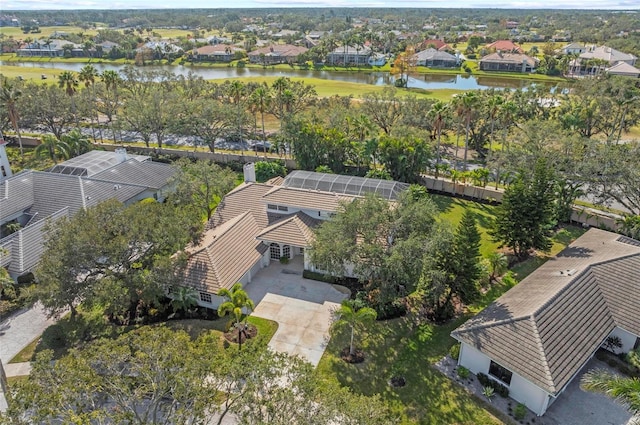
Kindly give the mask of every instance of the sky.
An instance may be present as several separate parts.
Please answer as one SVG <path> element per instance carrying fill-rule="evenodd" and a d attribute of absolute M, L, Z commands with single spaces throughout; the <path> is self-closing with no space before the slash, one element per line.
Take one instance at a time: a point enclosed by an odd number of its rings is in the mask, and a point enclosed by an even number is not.
<path fill-rule="evenodd" d="M 178 2 L 173 0 L 25 0 L 0 0 L 0 11 L 13 10 L 31 10 L 120 9 L 199 8 L 246 8 L 299 7 L 356 7 L 435 8 L 495 8 L 528 9 L 542 8 L 547 9 L 608 9 L 619 10 L 640 9 L 640 0 L 459 0 L 455 1 L 433 0 L 282 0 L 236 0 L 232 2 L 227 2 L 220 0 L 191 0 L 187 2 Z"/>

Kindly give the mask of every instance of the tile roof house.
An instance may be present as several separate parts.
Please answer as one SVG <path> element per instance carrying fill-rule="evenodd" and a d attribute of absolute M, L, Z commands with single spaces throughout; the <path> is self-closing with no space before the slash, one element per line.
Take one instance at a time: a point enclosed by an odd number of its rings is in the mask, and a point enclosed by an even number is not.
<path fill-rule="evenodd" d="M 48 171 L 36 171 L 28 170 L 0 180 L 0 225 L 14 222 L 20 224 L 21 229 L 8 235 L 0 234 L 0 247 L 4 248 L 5 252 L 0 253 L 0 265 L 6 267 L 12 277 L 16 277 L 32 271 L 36 267 L 43 249 L 43 234 L 46 224 L 61 217 L 74 215 L 80 210 L 94 206 L 108 199 L 116 199 L 126 204 L 152 197 L 162 201 L 170 189 L 170 180 L 174 172 L 169 165 L 151 162 L 149 157 L 137 155 L 129 156 L 124 149 L 115 152 L 92 151 L 59 164 Z"/>
<path fill-rule="evenodd" d="M 525 52 L 521 47 L 509 40 L 498 40 L 485 46 L 486 49 L 491 51 L 509 53 L 519 53 L 521 54 Z"/>
<path fill-rule="evenodd" d="M 266 183 L 255 183 L 245 167 L 245 182 L 230 192 L 222 199 L 209 223 L 201 242 L 196 246 L 189 246 L 184 250 L 188 257 L 181 281 L 199 292 L 199 305 L 206 307 L 217 307 L 221 300 L 216 294 L 223 288 L 228 289 L 237 282 L 248 284 L 258 271 L 273 261 L 300 256 L 304 258 L 304 269 L 315 270 L 309 259 L 307 250 L 314 238 L 314 228 L 324 221 L 330 219 L 343 203 L 348 203 L 368 192 L 377 192 L 386 199 L 393 199 L 409 185 L 381 180 L 302 171 L 294 171 L 284 179 L 273 179 Z"/>
<path fill-rule="evenodd" d="M 625 62 L 619 62 L 614 65 L 608 68 L 604 71 L 608 74 L 614 75 L 625 76 L 635 78 L 640 78 L 640 69 L 637 68 Z"/>
<path fill-rule="evenodd" d="M 431 48 L 441 51 L 453 51 L 453 49 L 446 43 L 442 40 L 438 39 L 427 39 L 419 44 L 419 50 L 423 50 Z"/>
<path fill-rule="evenodd" d="M 437 50 L 433 48 L 428 48 L 417 53 L 413 56 L 416 62 L 416 65 L 421 66 L 444 68 L 453 68 L 459 66 L 459 61 L 457 57 L 446 52 Z"/>
<path fill-rule="evenodd" d="M 507 53 L 497 52 L 484 56 L 479 62 L 479 66 L 480 70 L 487 71 L 514 72 L 535 72 L 535 69 L 539 62 L 539 59 L 531 57 L 524 54 L 516 53 Z"/>
<path fill-rule="evenodd" d="M 594 228 L 590 230 L 555 257 L 551 259 L 477 315 L 452 332 L 452 336 L 462 344 L 458 363 L 475 373 L 484 373 L 509 387 L 510 396 L 541 416 L 610 336 L 618 336 L 622 342 L 621 351 L 625 352 L 640 346 L 640 316 L 638 308 L 640 304 L 640 242 L 620 235 Z"/>
<path fill-rule="evenodd" d="M 309 50 L 306 47 L 287 44 L 274 44 L 269 46 L 257 49 L 248 53 L 248 56 L 250 63 L 255 63 L 267 65 L 286 63 L 292 63 L 296 62 L 299 55 L 307 52 Z"/>
<path fill-rule="evenodd" d="M 589 46 L 584 53 L 580 54 L 579 59 L 582 61 L 587 61 L 593 59 L 598 59 L 607 62 L 611 66 L 612 66 L 619 62 L 624 62 L 632 66 L 636 64 L 637 57 L 631 54 L 628 54 L 606 46 Z"/>
<path fill-rule="evenodd" d="M 194 59 L 201 61 L 225 62 L 229 62 L 234 59 L 236 52 L 244 52 L 244 50 L 238 47 L 222 44 L 218 44 L 214 45 L 208 45 L 195 49 L 193 55 Z"/>

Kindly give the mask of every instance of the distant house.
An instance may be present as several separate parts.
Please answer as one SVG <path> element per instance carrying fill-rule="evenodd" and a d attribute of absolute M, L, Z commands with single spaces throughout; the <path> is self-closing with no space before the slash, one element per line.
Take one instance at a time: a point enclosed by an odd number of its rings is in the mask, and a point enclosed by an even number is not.
<path fill-rule="evenodd" d="M 461 345 L 458 363 L 474 373 L 483 373 L 508 387 L 509 396 L 541 416 L 562 394 L 569 384 L 610 337 L 618 337 L 622 346 L 615 352 L 627 352 L 640 346 L 640 245 L 639 241 L 595 228 L 590 230 L 551 260 L 544 264 L 474 317 L 450 333 Z"/>
<path fill-rule="evenodd" d="M 500 52 L 507 53 L 524 53 L 524 51 L 521 47 L 509 40 L 498 40 L 494 42 L 486 45 L 485 44 L 485 48 L 490 51 Z"/>
<path fill-rule="evenodd" d="M 108 54 L 111 50 L 115 48 L 119 48 L 119 44 L 114 42 L 109 41 L 105 41 L 100 43 L 96 44 L 96 47 L 100 46 L 101 47 L 103 52 Z"/>
<path fill-rule="evenodd" d="M 624 62 L 632 66 L 636 64 L 637 57 L 631 54 L 628 54 L 606 46 L 589 46 L 586 51 L 579 56 L 580 61 L 587 61 L 595 59 L 604 61 L 605 62 L 612 66 L 619 62 Z"/>
<path fill-rule="evenodd" d="M 583 53 L 586 52 L 587 48 L 586 46 L 580 43 L 571 43 L 561 48 L 561 50 L 562 54 L 567 55 L 573 55 L 578 54 L 578 55 Z"/>
<path fill-rule="evenodd" d="M 309 50 L 306 47 L 287 44 L 274 44 L 267 47 L 261 48 L 248 53 L 249 62 L 252 63 L 267 65 L 287 63 L 292 63 L 296 62 L 299 55 L 307 52 Z"/>
<path fill-rule="evenodd" d="M 453 51 L 453 49 L 446 43 L 442 40 L 438 39 L 427 39 L 420 43 L 417 50 L 423 50 L 431 48 L 442 51 Z"/>
<path fill-rule="evenodd" d="M 126 204 L 132 203 L 147 198 L 154 198 L 161 202 L 171 189 L 170 180 L 175 173 L 170 165 L 150 161 L 150 157 L 129 154 L 123 149 L 119 149 L 114 152 L 92 151 L 58 164 L 48 171 L 25 171 L 0 179 L 0 225 L 12 222 L 19 223 L 22 229 L 8 235 L 0 235 L 0 262 L 0 267 L 6 267 L 11 276 L 15 278 L 32 271 L 36 266 L 43 251 L 44 232 L 48 222 L 64 217 L 71 217 L 79 211 L 96 205 L 108 199 L 116 199 Z"/>
<path fill-rule="evenodd" d="M 533 58 L 525 54 L 511 53 L 502 53 L 496 52 L 483 57 L 479 62 L 479 66 L 480 70 L 485 71 L 518 72 L 527 73 L 534 72 L 539 62 L 538 58 Z"/>
<path fill-rule="evenodd" d="M 339 46 L 327 55 L 327 62 L 332 65 L 355 66 L 367 65 L 370 57 L 372 53 L 370 48 L 366 46 L 354 46 L 347 45 L 343 46 Z"/>
<path fill-rule="evenodd" d="M 444 51 L 439 51 L 433 48 L 429 48 L 415 54 L 413 57 L 417 66 L 422 66 L 440 68 L 453 68 L 459 66 L 459 61 L 457 57 Z"/>
<path fill-rule="evenodd" d="M 16 52 L 18 56 L 29 57 L 60 57 L 64 56 L 64 46 L 70 46 L 70 55 L 76 57 L 85 56 L 81 45 L 69 42 L 68 40 L 58 39 L 39 39 L 22 45 Z"/>
<path fill-rule="evenodd" d="M 221 44 L 227 44 L 232 42 L 232 40 L 228 38 L 224 37 L 216 36 L 211 36 L 206 38 L 207 43 L 212 45 Z"/>
<path fill-rule="evenodd" d="M 195 49 L 194 54 L 194 59 L 200 61 L 225 62 L 229 62 L 234 59 L 236 52 L 243 52 L 243 49 L 233 46 L 219 44 L 217 45 L 211 45 L 205 46 Z"/>
<path fill-rule="evenodd" d="M 155 53 L 156 52 L 163 54 L 183 54 L 183 49 L 175 44 L 163 41 L 149 41 L 136 48 L 136 52 L 150 51 Z"/>
<path fill-rule="evenodd" d="M 625 62 L 619 62 L 611 67 L 605 69 L 606 74 L 636 78 L 640 78 L 640 69 L 637 68 Z"/>

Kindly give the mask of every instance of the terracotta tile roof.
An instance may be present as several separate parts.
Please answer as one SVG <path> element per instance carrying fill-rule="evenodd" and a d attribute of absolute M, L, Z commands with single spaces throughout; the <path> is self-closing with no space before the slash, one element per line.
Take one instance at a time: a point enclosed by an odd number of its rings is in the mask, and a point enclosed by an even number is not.
<path fill-rule="evenodd" d="M 184 250 L 190 255 L 184 274 L 184 283 L 200 291 L 216 294 L 223 288 L 230 288 L 255 264 L 259 261 L 268 247 L 255 238 L 260 229 L 253 216 L 250 212 L 245 212 L 217 227 L 206 231 L 201 242 L 198 246 L 190 246 Z"/>
<path fill-rule="evenodd" d="M 592 229 L 554 257 L 476 316 L 451 333 L 454 338 L 473 346 L 500 364 L 524 377 L 550 394 L 559 393 L 617 325 L 640 336 L 640 319 L 637 307 L 640 303 L 640 247 L 619 240 L 619 235 L 597 229 Z"/>
<path fill-rule="evenodd" d="M 319 210 L 332 212 L 337 211 L 342 202 L 351 202 L 356 196 L 304 189 L 292 188 L 278 186 L 274 187 L 263 196 L 264 203 L 270 203 L 280 205 L 296 207 L 303 209 Z"/>
<path fill-rule="evenodd" d="M 509 52 L 513 52 L 524 53 L 524 51 L 521 47 L 509 40 L 498 40 L 485 46 L 488 49 L 492 49 L 498 51 Z"/>
<path fill-rule="evenodd" d="M 314 234 L 313 230 L 321 221 L 317 220 L 302 212 L 285 217 L 266 228 L 258 234 L 257 239 L 267 242 L 278 242 L 295 246 L 302 247 L 310 246 L 314 238 Z"/>

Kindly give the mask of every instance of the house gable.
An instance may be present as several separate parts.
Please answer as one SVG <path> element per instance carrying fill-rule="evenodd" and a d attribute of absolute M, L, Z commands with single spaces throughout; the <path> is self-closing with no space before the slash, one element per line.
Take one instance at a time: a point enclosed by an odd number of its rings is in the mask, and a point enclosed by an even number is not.
<path fill-rule="evenodd" d="M 451 333 L 453 337 L 473 347 L 495 361 L 522 376 L 549 394 L 557 396 L 608 336 L 617 326 L 640 336 L 640 322 L 636 309 L 640 302 L 640 246 L 622 242 L 616 234 L 596 229 L 592 229 L 551 260 L 550 260 L 476 316 Z"/>

